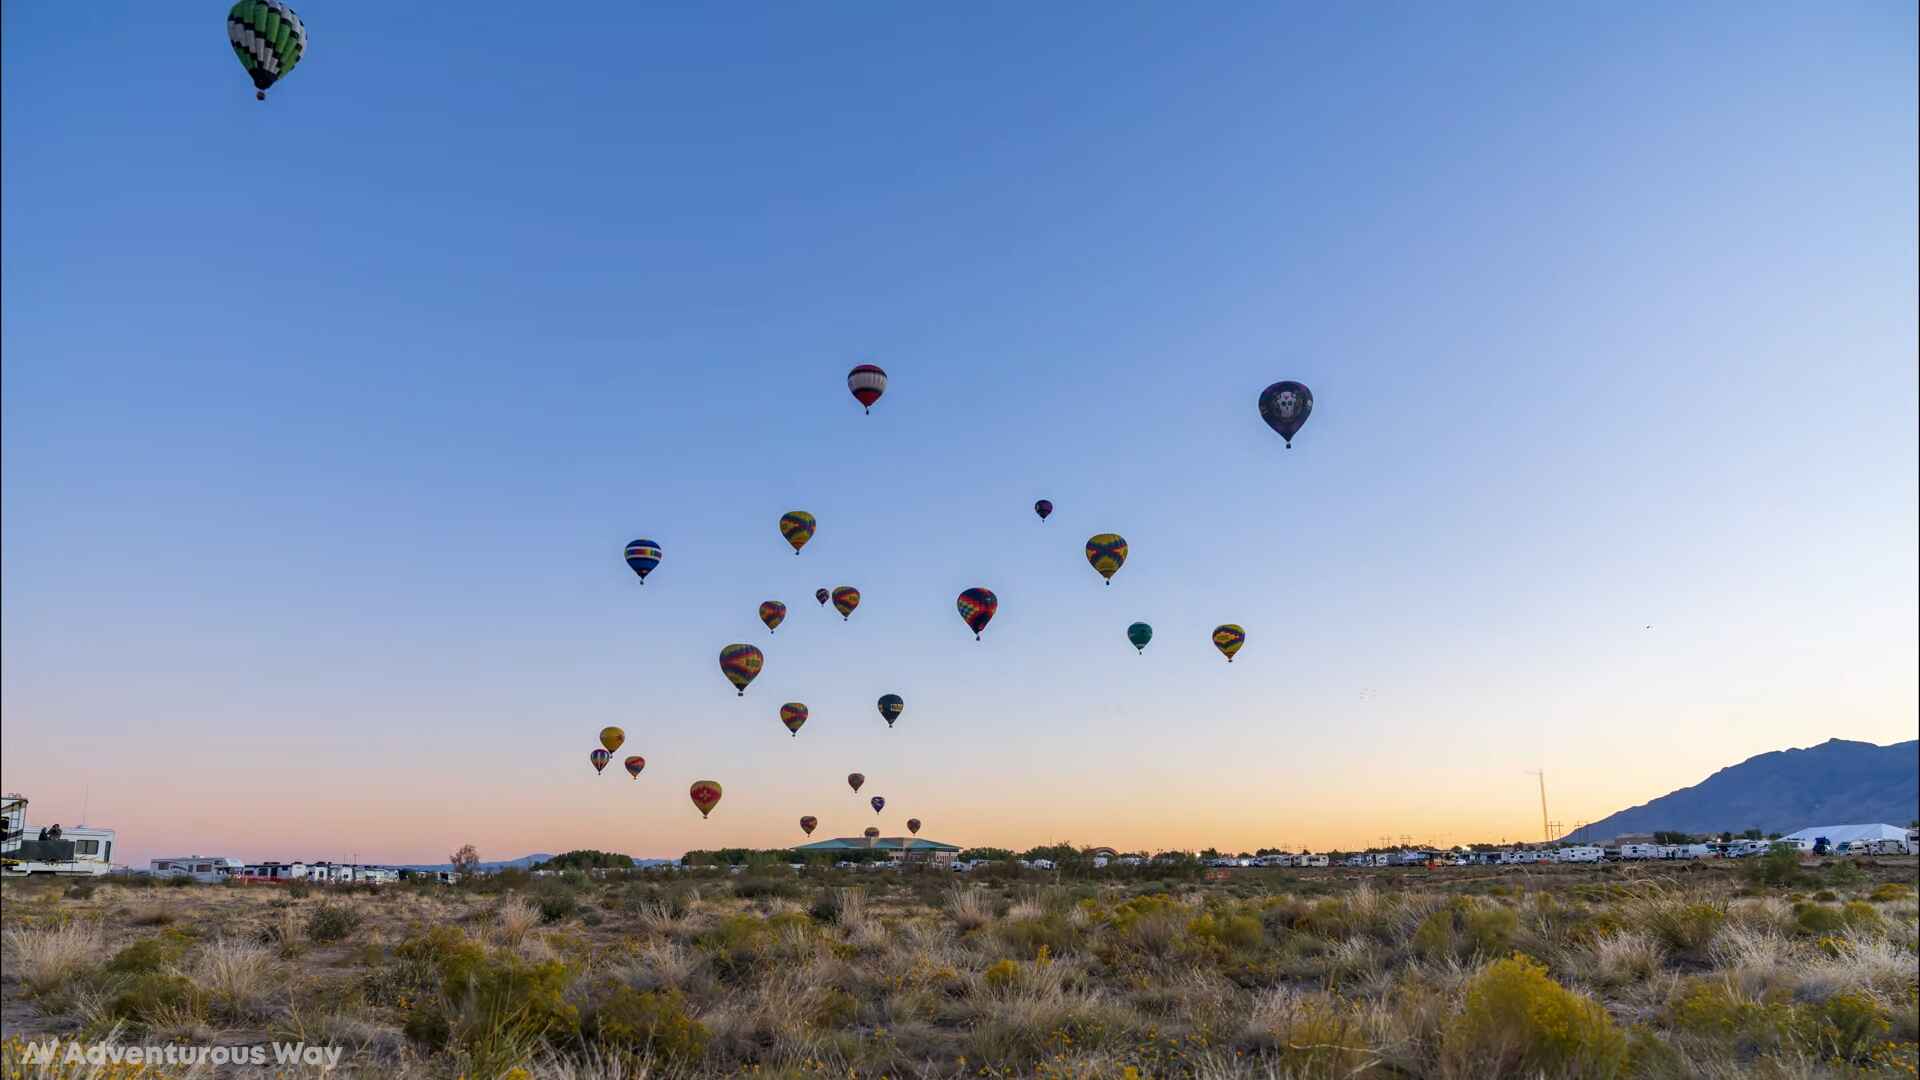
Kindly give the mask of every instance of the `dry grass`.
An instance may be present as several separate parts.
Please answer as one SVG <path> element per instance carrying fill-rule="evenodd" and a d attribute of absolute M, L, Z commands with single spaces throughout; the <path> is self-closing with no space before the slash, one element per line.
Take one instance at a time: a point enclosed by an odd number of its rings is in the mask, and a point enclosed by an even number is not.
<path fill-rule="evenodd" d="M 538 891 L 397 890 L 376 896 L 213 888 L 170 889 L 158 897 L 106 886 L 86 900 L 6 884 L 5 989 L 9 1019 L 29 1028 L 215 1041 L 281 1039 L 344 1046 L 350 1075 L 406 1078 L 502 1074 L 604 1080 L 741 1074 L 894 1076 L 1285 1077 L 1568 1075 L 1617 1065 L 1631 1030 L 1639 1074 L 1655 1076 L 1831 1076 L 1853 1069 L 1897 1069 L 1916 1059 L 1920 917 L 1909 893 L 1881 889 L 1868 916 L 1846 907 L 1886 881 L 1861 884 L 1825 906 L 1852 919 L 1840 931 L 1809 932 L 1787 890 L 1753 896 L 1738 874 L 1673 874 L 1653 883 L 1618 867 L 1516 876 L 1333 873 L 1206 882 L 1025 882 L 828 873 L 769 881 L 686 875 L 574 886 L 575 912 L 542 926 Z M 313 942 L 304 929 L 323 906 L 352 910 L 355 928 L 344 940 Z M 1729 1035 L 1687 995 L 1712 984 L 1730 1023 L 1752 1026 Z M 1504 984 L 1488 974 L 1516 950 L 1542 962 L 1537 969 L 1504 965 Z M 1875 1042 L 1846 1041 L 1834 1017 L 1874 1034 Z M 157 957 L 139 973 L 118 955 Z M 1532 1016 L 1560 1018 L 1526 1032 Z"/>

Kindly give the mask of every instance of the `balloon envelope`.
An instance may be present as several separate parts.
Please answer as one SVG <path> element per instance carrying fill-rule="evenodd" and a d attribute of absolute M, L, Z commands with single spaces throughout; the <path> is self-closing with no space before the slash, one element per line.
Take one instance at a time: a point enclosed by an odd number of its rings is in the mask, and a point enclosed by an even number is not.
<path fill-rule="evenodd" d="M 869 826 L 863 830 L 863 836 L 870 841 L 877 839 L 880 835 L 880 831 L 877 827 Z"/>
<path fill-rule="evenodd" d="M 998 598 L 992 591 L 982 587 L 973 587 L 962 592 L 957 599 L 957 609 L 969 628 L 975 631 L 977 641 L 981 633 L 997 612 Z"/>
<path fill-rule="evenodd" d="M 726 677 L 737 689 L 742 697 L 745 689 L 761 671 L 764 663 L 764 654 L 752 644 L 735 643 L 722 648 L 719 659 L 721 668 Z"/>
<path fill-rule="evenodd" d="M 646 577 L 660 563 L 662 555 L 661 549 L 654 541 L 647 539 L 637 539 L 630 542 L 625 549 L 625 560 L 643 584 Z"/>
<path fill-rule="evenodd" d="M 825 588 L 818 588 L 814 594 L 818 603 L 823 606 L 827 604 L 830 598 L 830 591 Z"/>
<path fill-rule="evenodd" d="M 805 834 L 810 836 L 817 826 L 818 822 L 816 817 L 810 815 L 799 818 L 799 825 Z"/>
<path fill-rule="evenodd" d="M 882 797 L 877 795 L 870 798 L 870 805 L 876 814 L 880 813 L 884 808 L 886 800 Z"/>
<path fill-rule="evenodd" d="M 907 822 L 907 827 L 910 833 L 916 835 L 920 829 L 921 825 L 921 821 L 916 818 L 910 818 Z"/>
<path fill-rule="evenodd" d="M 856 794 L 864 783 L 866 778 L 860 773 L 856 772 L 848 774 L 847 781 Z"/>
<path fill-rule="evenodd" d="M 851 613 L 859 606 L 861 599 L 860 591 L 856 588 L 849 586 L 841 586 L 833 589 L 831 595 L 834 608 L 843 615 L 843 621 L 850 617 Z"/>
<path fill-rule="evenodd" d="M 1050 500 L 1044 499 L 1040 499 L 1034 505 L 1034 511 L 1043 522 L 1052 514 L 1054 507 Z"/>
<path fill-rule="evenodd" d="M 1212 639 L 1217 649 L 1222 652 L 1230 663 L 1245 642 L 1246 636 L 1244 629 L 1236 624 L 1223 624 L 1214 629 Z"/>
<path fill-rule="evenodd" d="M 623 730 L 616 726 L 609 726 L 602 729 L 599 735 L 599 740 L 608 753 L 616 752 L 625 741 L 625 736 Z"/>
<path fill-rule="evenodd" d="M 847 381 L 850 392 L 867 410 L 883 395 L 887 386 L 887 376 L 884 370 L 873 364 L 862 364 L 853 368 L 849 373 Z"/>
<path fill-rule="evenodd" d="M 1119 534 L 1106 533 L 1093 536 L 1086 543 L 1085 554 L 1088 561 L 1109 583 L 1114 574 L 1124 565 L 1128 554 L 1128 544 Z"/>
<path fill-rule="evenodd" d="M 890 728 L 904 710 L 904 700 L 899 695 L 890 693 L 881 696 L 877 703 L 879 712 L 886 721 Z"/>
<path fill-rule="evenodd" d="M 1144 622 L 1137 622 L 1130 625 L 1127 629 L 1127 637 L 1130 643 L 1134 645 L 1138 651 L 1143 651 L 1145 646 L 1152 640 L 1153 631 L 1150 625 Z"/>
<path fill-rule="evenodd" d="M 624 766 L 632 778 L 637 779 L 645 767 L 646 762 L 643 756 L 634 755 L 627 757 L 624 761 Z"/>
<path fill-rule="evenodd" d="M 597 773 L 602 772 L 612 757 L 606 749 L 596 749 L 590 753 L 590 759 Z"/>
<path fill-rule="evenodd" d="M 710 780 L 697 780 L 689 787 L 689 796 L 694 805 L 700 810 L 704 819 L 722 798 L 721 784 Z"/>
<path fill-rule="evenodd" d="M 1310 416 L 1313 406 L 1313 395 L 1305 385 L 1295 381 L 1285 380 L 1270 385 L 1259 395 L 1258 406 L 1262 418 L 1276 433 L 1280 434 L 1289 448 L 1294 437 Z"/>
<path fill-rule="evenodd" d="M 809 716 L 809 707 L 802 703 L 790 702 L 781 706 L 780 713 L 780 720 L 792 734 L 796 735 Z"/>
<path fill-rule="evenodd" d="M 758 612 L 760 619 L 768 628 L 771 633 L 785 620 L 787 610 L 786 605 L 781 602 L 772 600 L 763 602 L 759 605 Z"/>
<path fill-rule="evenodd" d="M 781 517 L 779 524 L 780 533 L 792 547 L 797 555 L 814 534 L 817 523 L 813 515 L 805 511 L 796 510 L 788 512 Z"/>
<path fill-rule="evenodd" d="M 280 0 L 240 0 L 230 9 L 227 19 L 228 40 L 237 58 L 254 82 L 259 100 L 265 100 L 265 91 L 294 69 L 304 57 L 308 37 L 303 24 L 293 10 Z"/>

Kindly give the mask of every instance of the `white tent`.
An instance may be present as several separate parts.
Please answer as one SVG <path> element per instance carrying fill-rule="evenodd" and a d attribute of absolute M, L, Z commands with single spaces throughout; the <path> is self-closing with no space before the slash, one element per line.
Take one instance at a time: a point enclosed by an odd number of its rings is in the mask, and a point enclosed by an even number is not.
<path fill-rule="evenodd" d="M 1818 837 L 1826 837 L 1833 846 L 1859 840 L 1906 840 L 1908 829 L 1884 823 L 1871 824 L 1852 824 L 1810 827 L 1799 830 L 1782 838 L 1786 842 L 1804 841 L 1803 846 L 1810 847 Z"/>

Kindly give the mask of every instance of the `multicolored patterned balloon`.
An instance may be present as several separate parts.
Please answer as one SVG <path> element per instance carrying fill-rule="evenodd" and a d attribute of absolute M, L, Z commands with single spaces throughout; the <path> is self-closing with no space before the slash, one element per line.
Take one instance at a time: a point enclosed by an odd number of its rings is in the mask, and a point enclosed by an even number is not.
<path fill-rule="evenodd" d="M 1040 499 L 1034 505 L 1034 510 L 1038 517 L 1044 522 L 1053 512 L 1054 506 L 1050 500 L 1044 499 Z"/>
<path fill-rule="evenodd" d="M 827 604 L 830 598 L 830 591 L 826 588 L 818 588 L 814 594 L 818 603 L 823 606 Z"/>
<path fill-rule="evenodd" d="M 620 728 L 615 726 L 609 726 L 602 729 L 599 735 L 600 742 L 609 754 L 616 752 L 625 741 L 624 731 Z"/>
<path fill-rule="evenodd" d="M 1138 652 L 1143 652 L 1145 646 L 1151 641 L 1153 634 L 1152 626 L 1144 622 L 1137 622 L 1130 625 L 1127 629 L 1127 637 L 1130 643 L 1134 645 Z"/>
<path fill-rule="evenodd" d="M 861 599 L 861 593 L 857 588 L 849 586 L 839 586 L 832 590 L 831 597 L 834 608 L 843 615 L 843 621 L 847 620 L 852 612 L 859 606 Z"/>
<path fill-rule="evenodd" d="M 857 793 L 864 783 L 866 779 L 862 773 L 855 772 L 848 775 L 847 781 L 854 792 Z"/>
<path fill-rule="evenodd" d="M 594 749 L 590 755 L 590 759 L 597 773 L 601 773 L 611 759 L 611 754 L 606 749 Z"/>
<path fill-rule="evenodd" d="M 697 780 L 689 788 L 690 799 L 705 819 L 722 798 L 722 789 L 718 782 L 710 780 Z"/>
<path fill-rule="evenodd" d="M 750 644 L 734 643 L 723 648 L 720 653 L 719 662 L 724 675 L 739 690 L 739 696 L 744 696 L 744 690 L 762 670 L 765 656 L 758 648 Z"/>
<path fill-rule="evenodd" d="M 863 835 L 869 842 L 870 847 L 872 842 L 880 837 L 880 831 L 877 827 L 869 826 L 863 830 Z"/>
<path fill-rule="evenodd" d="M 916 835 L 920 830 L 922 822 L 916 818 L 910 818 L 906 823 L 908 829 L 910 833 Z"/>
<path fill-rule="evenodd" d="M 975 587 L 962 591 L 957 600 L 957 608 L 960 615 L 979 640 L 981 633 L 997 612 L 997 596 L 991 591 L 983 587 Z"/>
<path fill-rule="evenodd" d="M 818 525 L 813 515 L 805 511 L 796 510 L 784 513 L 779 522 L 780 533 L 792 547 L 797 556 L 813 536 Z"/>
<path fill-rule="evenodd" d="M 780 706 L 780 719 L 784 726 L 795 736 L 807 720 L 809 715 L 809 709 L 804 703 L 790 702 Z"/>
<path fill-rule="evenodd" d="M 870 805 L 876 814 L 880 813 L 884 808 L 886 801 L 883 796 L 875 796 L 870 798 Z"/>
<path fill-rule="evenodd" d="M 887 386 L 887 376 L 884 370 L 875 365 L 862 364 L 853 368 L 849 373 L 847 381 L 850 392 L 869 414 L 871 406 L 883 395 Z"/>
<path fill-rule="evenodd" d="M 814 831 L 818 824 L 818 819 L 812 815 L 802 816 L 799 820 L 799 825 L 805 834 L 810 836 Z"/>
<path fill-rule="evenodd" d="M 1128 544 L 1119 534 L 1106 533 L 1093 536 L 1086 542 L 1085 553 L 1088 563 L 1110 583 L 1113 576 L 1125 563 L 1128 553 Z"/>
<path fill-rule="evenodd" d="M 1243 628 L 1234 624 L 1224 624 L 1215 628 L 1212 635 L 1212 640 L 1215 646 L 1227 659 L 1230 664 L 1236 653 L 1240 650 L 1246 639 L 1246 634 Z"/>
<path fill-rule="evenodd" d="M 904 709 L 904 699 L 897 694 L 889 693 L 879 697 L 877 704 L 879 712 L 890 728 L 902 713 Z"/>
<path fill-rule="evenodd" d="M 303 24 L 293 10 L 279 0 L 240 0 L 228 11 L 227 28 L 231 47 L 256 86 L 256 100 L 264 101 L 268 89 L 297 66 L 303 58 L 308 38 Z"/>
<path fill-rule="evenodd" d="M 661 562 L 662 552 L 657 543 L 648 539 L 635 539 L 628 544 L 625 550 L 625 560 L 643 584 L 647 576 Z"/>
<path fill-rule="evenodd" d="M 646 762 L 643 756 L 634 755 L 627 757 L 624 761 L 624 766 L 632 778 L 637 780 L 645 766 Z"/>
<path fill-rule="evenodd" d="M 1264 421 L 1285 440 L 1286 447 L 1290 449 L 1291 441 L 1310 416 L 1313 406 L 1313 395 L 1306 385 L 1288 380 L 1274 383 L 1263 390 L 1258 400 L 1259 411 Z"/>
<path fill-rule="evenodd" d="M 771 634 L 783 622 L 787 612 L 786 606 L 783 602 L 769 600 L 763 602 L 759 605 L 758 612 L 760 619 L 768 628 Z"/>

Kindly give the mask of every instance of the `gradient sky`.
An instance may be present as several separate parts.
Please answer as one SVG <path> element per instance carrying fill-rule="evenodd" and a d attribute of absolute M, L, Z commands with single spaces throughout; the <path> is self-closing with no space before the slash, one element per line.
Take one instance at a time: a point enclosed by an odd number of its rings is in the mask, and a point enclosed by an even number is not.
<path fill-rule="evenodd" d="M 4 785 L 33 799 L 32 820 L 117 826 L 124 860 L 174 853 L 433 862 L 468 841 L 490 859 L 587 846 L 642 855 L 796 842 L 803 812 L 837 836 L 918 816 L 943 841 L 1243 848 L 1538 837 L 1537 767 L 1568 830 L 1760 752 L 1843 737 L 1884 743 L 1916 736 L 1916 30 L 1913 4 L 1463 5 L 614 5 L 559 19 L 522 4 L 464 4 L 461 19 L 396 25 L 391 4 L 308 4 L 309 58 L 261 106 L 226 46 L 219 4 L 6 5 L 3 25 Z M 1260 423 L 1256 394 L 1281 377 L 1311 385 L 1317 410 L 1291 452 Z M 609 722 L 651 763 L 639 783 L 585 760 Z M 728 641 L 761 643 L 767 671 L 738 699 L 715 663 Z M 1001 613 L 978 645 L 953 611 L 956 592 L 980 583 L 1000 593 Z M 1133 547 L 1111 589 L 1082 560 L 1084 538 L 1113 529 Z M 864 417 L 842 381 L 863 360 L 892 374 L 888 396 Z M 642 589 L 619 558 L 633 536 L 661 541 L 666 561 Z M 775 527 L 796 506 L 818 514 L 820 534 L 796 559 Z M 813 604 L 812 589 L 849 582 L 866 597 L 850 623 Z M 1250 641 L 1230 667 L 1208 642 L 1218 622 L 1245 624 Z M 692 779 L 720 779 L 726 799 L 704 823 L 685 796 Z M 770 640 L 754 607 L 772 596 L 793 610 Z M 776 721 L 785 700 L 814 710 L 798 740 Z M 909 703 L 891 732 L 872 703 L 889 690 Z M 1123 640 L 1136 618 L 1157 628 L 1144 657 Z"/>

